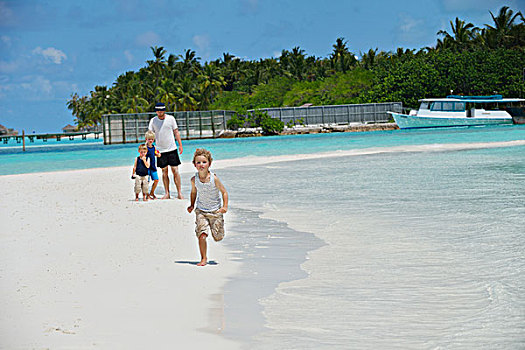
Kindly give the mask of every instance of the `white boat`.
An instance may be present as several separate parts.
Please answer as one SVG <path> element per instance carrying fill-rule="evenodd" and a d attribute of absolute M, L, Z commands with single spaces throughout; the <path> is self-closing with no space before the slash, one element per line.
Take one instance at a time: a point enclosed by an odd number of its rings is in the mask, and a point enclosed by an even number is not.
<path fill-rule="evenodd" d="M 451 95 L 444 98 L 431 98 L 419 100 L 420 106 L 418 110 L 412 110 L 409 114 L 405 114 L 393 112 L 386 112 L 392 115 L 396 123 L 401 129 L 418 128 L 446 127 L 465 126 L 478 126 L 519 123 L 525 115 L 523 106 L 525 99 L 513 98 L 504 98 L 500 95 L 482 96 L 465 96 Z"/>

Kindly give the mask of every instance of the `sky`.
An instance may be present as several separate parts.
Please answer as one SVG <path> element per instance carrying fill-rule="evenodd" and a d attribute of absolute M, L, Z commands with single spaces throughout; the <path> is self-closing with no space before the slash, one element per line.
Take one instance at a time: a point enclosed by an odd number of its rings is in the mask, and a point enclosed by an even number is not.
<path fill-rule="evenodd" d="M 457 17 L 480 27 L 493 23 L 489 11 L 496 15 L 501 7 L 507 5 L 513 10 L 525 12 L 525 0 L 408 0 L 404 1 L 380 0 L 359 1 L 355 0 L 182 0 L 175 1 L 161 0 L 0 0 L 0 125 L 20 131 L 42 133 L 60 132 L 65 125 L 74 123 L 74 118 L 65 105 L 72 94 L 87 95 L 97 85 L 112 86 L 118 76 L 128 71 L 137 71 L 153 58 L 151 47 L 164 47 L 168 54 L 183 54 L 186 49 L 193 49 L 202 62 L 218 59 L 226 52 L 247 60 L 273 57 L 278 58 L 282 50 L 298 46 L 310 56 L 328 57 L 337 38 L 344 37 L 351 52 L 358 56 L 372 48 L 387 51 L 400 47 L 418 49 L 436 44 L 438 30 L 451 31 L 449 22 Z"/>

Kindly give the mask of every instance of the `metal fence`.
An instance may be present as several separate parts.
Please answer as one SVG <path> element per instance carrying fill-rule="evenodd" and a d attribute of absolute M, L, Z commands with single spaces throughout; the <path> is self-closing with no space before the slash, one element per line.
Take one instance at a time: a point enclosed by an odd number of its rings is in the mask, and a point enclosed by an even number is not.
<path fill-rule="evenodd" d="M 267 108 L 259 109 L 267 112 L 271 117 L 280 119 L 286 125 L 290 124 L 294 125 L 299 124 L 309 125 L 330 124 L 370 123 L 390 122 L 391 118 L 387 111 L 402 113 L 402 102 L 387 102 L 385 103 L 355 104 L 300 107 L 289 107 Z"/>
<path fill-rule="evenodd" d="M 235 112 L 231 111 L 217 110 L 215 111 L 197 111 L 171 112 L 167 113 L 174 116 L 177 122 L 182 139 L 208 138 L 214 138 L 220 135 L 226 128 L 226 123 Z M 102 123 L 104 138 L 104 144 L 137 143 L 145 140 L 145 132 L 148 130 L 149 120 L 155 116 L 155 113 L 138 113 L 136 114 L 111 114 L 103 115 Z"/>
<path fill-rule="evenodd" d="M 300 124 L 309 125 L 343 124 L 358 123 L 373 123 L 388 122 L 391 118 L 387 111 L 402 113 L 403 106 L 401 102 L 388 102 L 382 103 L 296 107 L 263 108 L 258 110 L 266 111 L 271 117 L 280 119 L 287 125 L 296 125 Z M 236 113 L 233 111 L 218 110 L 214 111 L 198 111 L 170 112 L 176 119 L 182 139 L 211 138 L 217 137 L 227 129 L 227 121 Z M 156 113 L 138 113 L 136 114 L 111 114 L 103 115 L 102 123 L 104 139 L 104 144 L 134 143 L 143 142 L 145 133 L 148 129 L 149 121 Z"/>

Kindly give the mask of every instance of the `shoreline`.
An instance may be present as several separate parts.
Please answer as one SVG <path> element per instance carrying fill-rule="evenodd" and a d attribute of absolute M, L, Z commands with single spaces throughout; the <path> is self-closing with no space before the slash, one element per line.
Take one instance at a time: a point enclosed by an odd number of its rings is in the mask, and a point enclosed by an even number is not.
<path fill-rule="evenodd" d="M 219 159 L 213 161 L 213 169 L 220 169 L 238 166 L 251 166 L 279 162 L 334 157 L 369 155 L 383 153 L 416 152 L 436 152 L 449 151 L 470 150 L 488 148 L 495 148 L 525 146 L 525 139 L 519 139 L 517 140 L 484 142 L 446 143 L 437 143 L 406 145 L 392 146 L 385 146 L 362 148 L 358 148 L 347 150 L 329 151 L 310 153 L 278 155 L 272 156 L 265 156 L 257 155 L 235 158 Z M 131 166 L 119 166 L 105 166 L 93 168 L 70 169 L 9 174 L 0 174 L 0 179 L 5 178 L 29 175 L 64 173 L 72 173 L 90 170 L 119 169 L 123 171 L 131 169 Z M 179 167 L 180 174 L 192 174 L 195 170 L 191 162 L 185 161 Z M 162 183 L 159 183 L 158 190 L 163 189 Z M 172 180 L 170 184 L 171 189 L 175 188 Z"/>
<path fill-rule="evenodd" d="M 330 124 L 308 125 L 300 126 L 302 125 L 297 125 L 291 128 L 285 127 L 283 131 L 272 136 L 298 135 L 341 132 L 365 132 L 376 131 L 397 130 L 400 128 L 394 123 L 350 123 L 348 124 Z M 268 135 L 264 135 L 261 128 L 242 128 L 238 130 L 224 130 L 219 134 L 218 138 L 230 138 L 253 137 L 262 137 Z"/>

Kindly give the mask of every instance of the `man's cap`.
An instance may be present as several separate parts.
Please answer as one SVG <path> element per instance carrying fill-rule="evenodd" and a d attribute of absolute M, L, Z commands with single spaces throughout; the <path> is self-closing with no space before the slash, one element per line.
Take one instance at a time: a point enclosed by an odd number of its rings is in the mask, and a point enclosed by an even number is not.
<path fill-rule="evenodd" d="M 166 109 L 165 104 L 163 103 L 156 103 L 155 108 L 156 111 L 165 111 Z"/>

